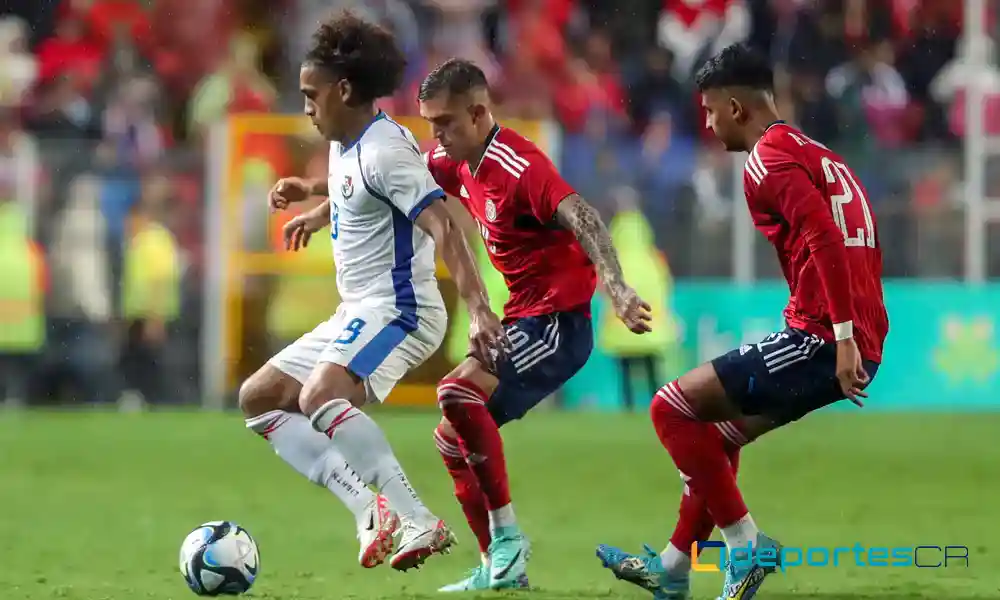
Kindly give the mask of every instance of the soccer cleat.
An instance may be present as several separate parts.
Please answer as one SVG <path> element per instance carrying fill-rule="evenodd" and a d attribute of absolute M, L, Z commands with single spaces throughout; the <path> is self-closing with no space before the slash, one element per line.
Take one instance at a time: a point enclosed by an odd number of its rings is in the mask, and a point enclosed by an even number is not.
<path fill-rule="evenodd" d="M 603 544 L 598 546 L 596 554 L 604 567 L 612 571 L 616 578 L 629 582 L 651 592 L 656 600 L 685 600 L 689 597 L 690 583 L 688 575 L 678 576 L 671 576 L 666 570 L 659 555 L 647 545 L 644 545 L 645 555 L 631 554 L 615 547 Z"/>
<path fill-rule="evenodd" d="M 442 520 L 431 520 L 432 525 L 428 526 L 424 523 L 409 520 L 403 521 L 402 534 L 396 554 L 392 556 L 390 563 L 393 568 L 402 571 L 422 565 L 430 555 L 450 552 L 450 548 L 456 541 L 455 536 Z"/>
<path fill-rule="evenodd" d="M 527 561 L 530 556 L 530 545 L 526 537 L 515 527 L 503 527 L 495 529 L 488 552 L 490 557 L 490 589 L 513 589 L 525 586 L 527 581 L 526 572 Z"/>
<path fill-rule="evenodd" d="M 718 600 L 750 600 L 755 597 L 766 576 L 774 572 L 780 564 L 781 546 L 778 542 L 758 532 L 753 548 L 773 548 L 775 552 L 776 562 L 775 566 L 761 566 L 755 561 L 744 561 L 749 564 L 736 565 L 732 561 L 732 551 L 730 555 L 730 559 L 726 566 L 726 575 L 722 592 Z"/>
<path fill-rule="evenodd" d="M 482 564 L 469 571 L 465 579 L 439 588 L 438 592 L 452 592 L 483 591 L 491 589 L 491 581 L 490 566 L 487 564 Z M 527 575 L 523 574 L 509 589 L 519 589 L 524 590 L 530 587 Z"/>
<path fill-rule="evenodd" d="M 359 524 L 357 537 L 360 542 L 359 562 L 363 568 L 372 568 L 382 564 L 393 550 L 395 535 L 400 526 L 400 520 L 397 514 L 389 507 L 387 499 L 380 495 L 369 505 L 366 515 Z"/>

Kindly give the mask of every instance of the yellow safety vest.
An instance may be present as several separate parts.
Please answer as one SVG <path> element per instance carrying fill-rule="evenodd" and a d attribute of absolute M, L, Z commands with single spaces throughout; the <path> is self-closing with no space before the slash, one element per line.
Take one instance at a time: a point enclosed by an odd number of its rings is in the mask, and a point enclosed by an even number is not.
<path fill-rule="evenodd" d="M 625 211 L 617 214 L 610 223 L 609 230 L 621 263 L 626 282 L 634 288 L 640 297 L 652 306 L 652 332 L 644 335 L 633 334 L 618 320 L 610 303 L 605 300 L 602 305 L 601 325 L 598 338 L 598 347 L 604 352 L 615 357 L 662 355 L 677 338 L 678 330 L 675 318 L 669 308 L 669 299 L 672 279 L 669 267 L 654 245 L 652 227 L 639 211 Z"/>
<path fill-rule="evenodd" d="M 180 311 L 180 299 L 181 261 L 174 235 L 159 223 L 144 220 L 137 223 L 125 247 L 123 282 L 123 312 L 126 319 L 154 318 L 169 321 L 176 320 Z"/>
<path fill-rule="evenodd" d="M 41 284 L 41 275 L 44 270 L 43 258 L 33 250 L 28 227 L 28 220 L 21 207 L 15 202 L 2 202 L 0 206 L 0 352 L 27 353 L 38 351 L 45 341 L 44 295 Z"/>

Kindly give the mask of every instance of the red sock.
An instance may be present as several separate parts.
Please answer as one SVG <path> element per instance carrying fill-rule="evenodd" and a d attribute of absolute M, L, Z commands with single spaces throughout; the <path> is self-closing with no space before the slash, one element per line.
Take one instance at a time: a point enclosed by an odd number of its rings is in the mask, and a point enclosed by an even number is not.
<path fill-rule="evenodd" d="M 443 459 L 448 472 L 453 479 L 455 490 L 455 495 L 479 544 L 481 552 L 487 552 L 491 539 L 489 520 L 489 516 L 484 497 L 475 474 L 468 465 L 458 440 L 450 437 L 439 426 L 434 433 L 435 443 Z"/>
<path fill-rule="evenodd" d="M 486 407 L 487 395 L 471 381 L 460 379 L 444 379 L 438 385 L 438 400 L 443 413 L 457 433 L 465 448 L 469 466 L 475 474 L 489 510 L 496 510 L 508 505 L 511 501 L 502 440 L 498 427 Z"/>
<path fill-rule="evenodd" d="M 730 461 L 720 442 L 720 436 L 713 424 L 696 420 L 695 415 L 676 381 L 662 388 L 653 399 L 650 410 L 652 419 L 659 439 L 673 459 L 677 467 L 686 477 L 686 482 L 693 494 L 702 498 L 715 524 L 720 527 L 731 525 L 746 515 L 748 511 L 737 485 Z"/>
<path fill-rule="evenodd" d="M 686 484 L 681 498 L 677 524 L 669 542 L 676 548 L 684 553 L 689 554 L 694 543 L 709 540 L 714 529 L 715 524 L 704 500 L 691 492 L 690 487 Z M 732 472 L 735 476 L 738 472 L 740 452 L 742 444 L 738 445 L 729 439 L 726 431 L 733 432 L 729 429 L 733 427 L 738 434 L 743 435 L 738 421 L 722 423 L 716 423 L 716 438 L 723 447 L 727 454 Z"/>

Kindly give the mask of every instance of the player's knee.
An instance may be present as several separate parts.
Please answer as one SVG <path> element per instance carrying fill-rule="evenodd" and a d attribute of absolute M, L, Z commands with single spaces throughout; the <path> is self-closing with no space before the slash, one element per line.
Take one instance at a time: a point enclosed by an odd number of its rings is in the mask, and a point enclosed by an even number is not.
<path fill-rule="evenodd" d="M 439 382 L 437 389 L 437 398 L 439 407 L 444 417 L 443 422 L 448 423 L 457 422 L 461 422 L 469 416 L 471 411 L 477 407 L 485 407 L 489 395 L 471 379 L 455 378 L 445 378 Z"/>
<path fill-rule="evenodd" d="M 443 381 L 450 380 L 462 380 L 471 383 L 477 388 L 481 390 L 488 396 L 492 394 L 498 384 L 498 378 L 488 371 L 476 359 L 468 358 L 452 370 Z"/>
<path fill-rule="evenodd" d="M 458 435 L 454 428 L 447 418 L 442 418 L 435 430 L 435 438 L 442 437 L 448 440 L 453 440 L 457 439 Z"/>
<path fill-rule="evenodd" d="M 361 391 L 356 390 L 357 382 L 342 366 L 330 364 L 321 364 L 313 372 L 302 388 L 298 396 L 298 406 L 301 411 L 308 416 L 312 415 L 323 406 L 335 400 L 360 408 L 364 404 L 365 398 L 363 387 Z"/>
<path fill-rule="evenodd" d="M 298 411 L 298 405 L 297 399 L 300 387 L 297 381 L 274 368 L 266 365 L 244 381 L 239 390 L 238 403 L 241 411 L 248 418 L 258 416 L 272 410 Z"/>

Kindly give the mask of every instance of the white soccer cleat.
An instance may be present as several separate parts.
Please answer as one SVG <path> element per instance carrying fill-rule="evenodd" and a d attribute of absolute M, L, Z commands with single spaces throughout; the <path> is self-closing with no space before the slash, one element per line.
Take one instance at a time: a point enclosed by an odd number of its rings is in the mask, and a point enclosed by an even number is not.
<path fill-rule="evenodd" d="M 404 521 L 402 528 L 402 536 L 396 553 L 392 556 L 390 563 L 393 568 L 402 571 L 422 565 L 432 554 L 448 553 L 456 540 L 454 535 L 443 521 L 432 517 L 430 521 L 419 522 L 408 520 Z"/>
<path fill-rule="evenodd" d="M 400 527 L 400 519 L 396 512 L 390 508 L 385 497 L 378 495 L 374 501 L 368 507 L 366 515 L 358 525 L 358 532 L 357 536 L 360 543 L 359 563 L 365 568 L 372 568 L 382 564 L 393 551 L 395 536 Z"/>

